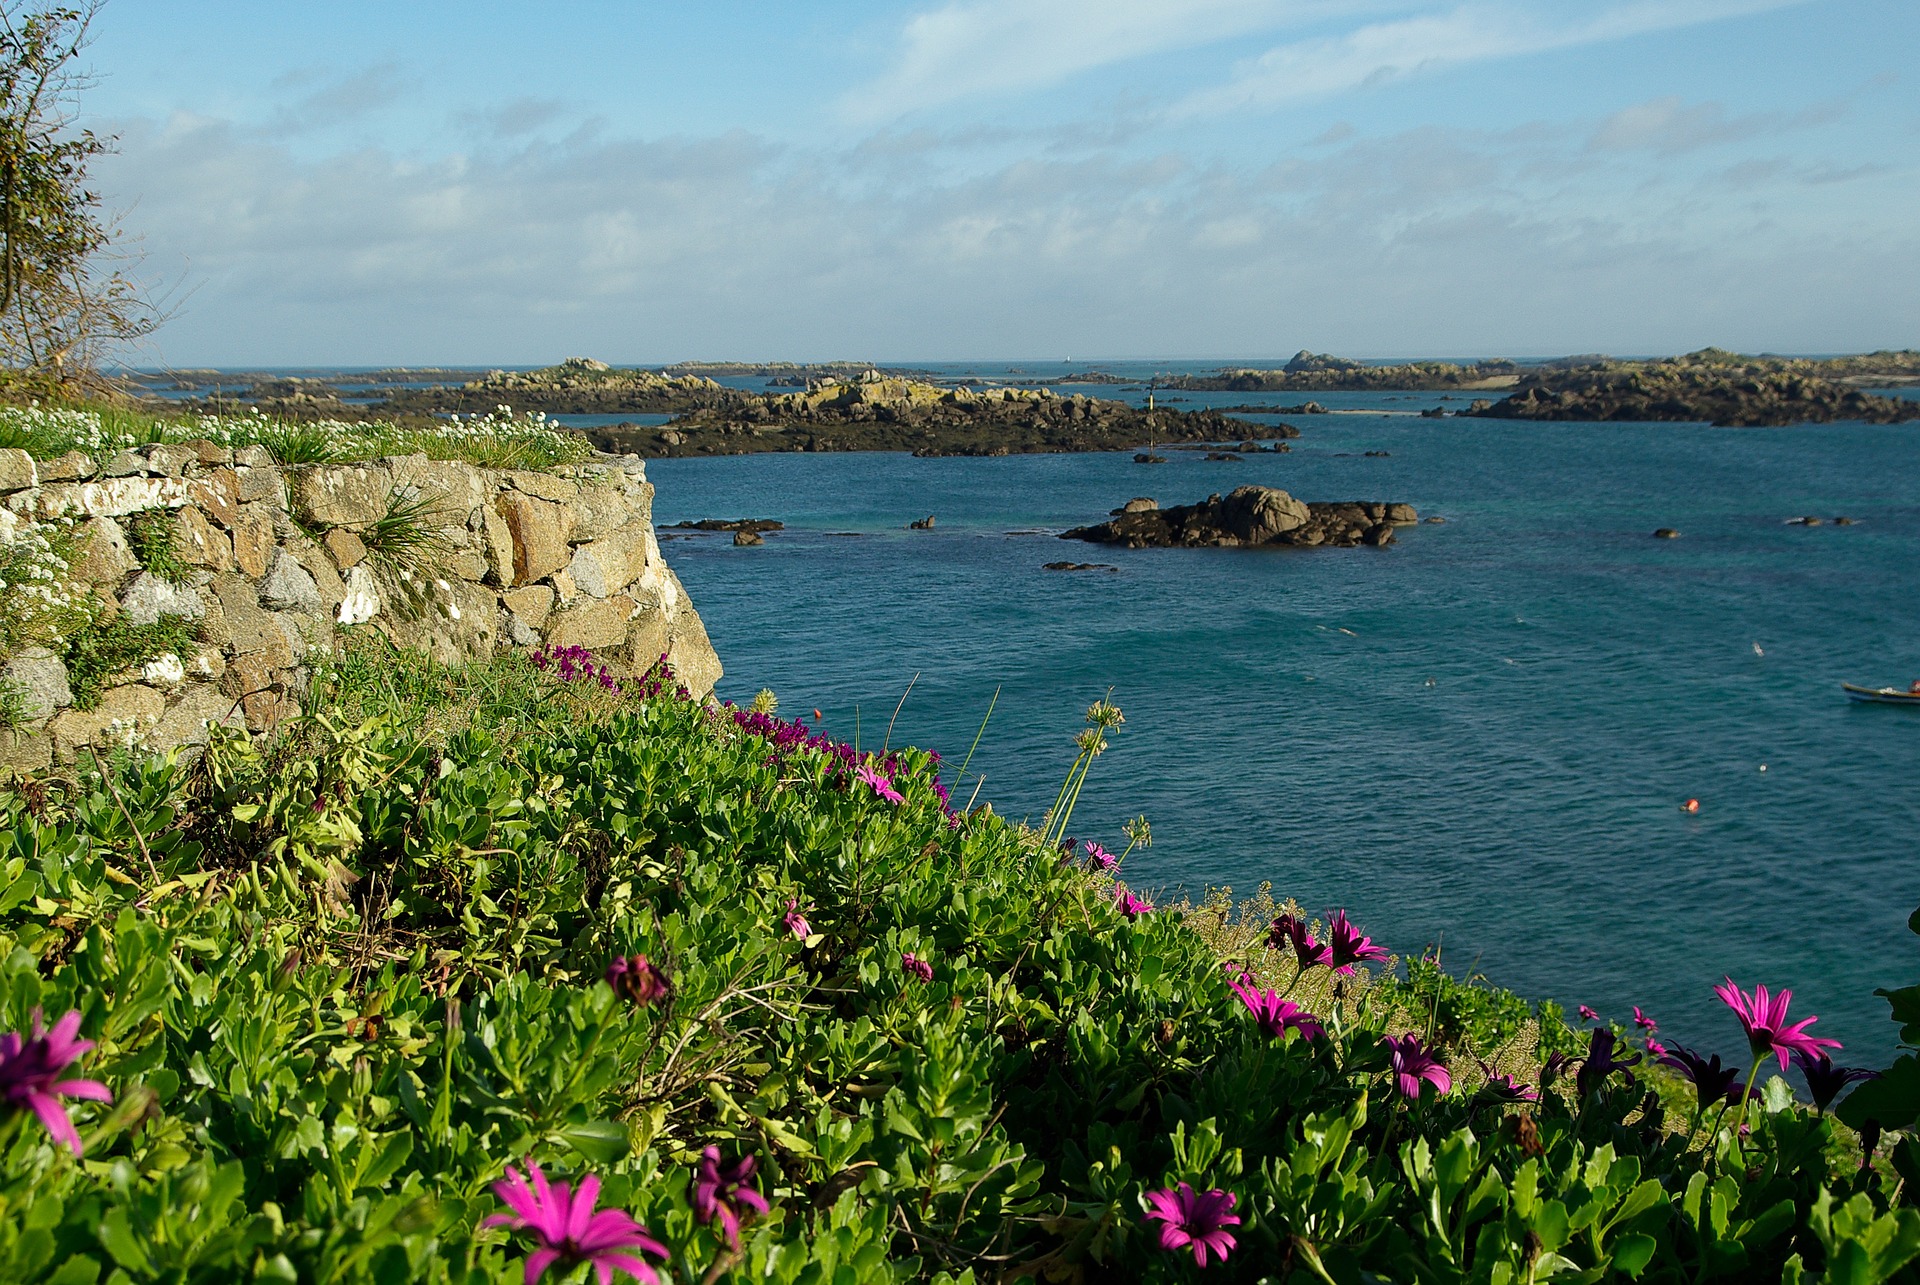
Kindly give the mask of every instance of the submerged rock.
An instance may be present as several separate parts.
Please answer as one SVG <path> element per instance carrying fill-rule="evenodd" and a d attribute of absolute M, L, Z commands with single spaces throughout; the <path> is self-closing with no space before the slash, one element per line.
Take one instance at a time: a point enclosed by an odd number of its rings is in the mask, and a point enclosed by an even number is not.
<path fill-rule="evenodd" d="M 1412 505 L 1378 502 L 1305 503 L 1277 488 L 1244 485 L 1223 497 L 1216 494 L 1198 503 L 1170 508 L 1119 512 L 1108 522 L 1067 531 L 1061 537 L 1137 548 L 1148 547 L 1384 546 L 1394 541 L 1394 527 L 1420 521 Z"/>

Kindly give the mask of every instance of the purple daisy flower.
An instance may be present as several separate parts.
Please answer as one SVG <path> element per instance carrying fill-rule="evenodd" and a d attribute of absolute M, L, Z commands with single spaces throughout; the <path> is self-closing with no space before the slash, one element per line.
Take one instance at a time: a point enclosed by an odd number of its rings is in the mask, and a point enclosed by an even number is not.
<path fill-rule="evenodd" d="M 923 983 L 930 983 L 935 975 L 931 962 L 918 958 L 913 952 L 902 953 L 901 960 L 903 970 Z"/>
<path fill-rule="evenodd" d="M 602 1285 L 611 1285 L 616 1270 L 648 1285 L 658 1285 L 659 1275 L 641 1254 L 665 1260 L 669 1250 L 623 1210 L 595 1210 L 600 1183 L 596 1175 L 583 1176 L 576 1191 L 566 1181 L 549 1185 L 537 1163 L 527 1163 L 532 1183 L 510 1164 L 505 1180 L 494 1184 L 493 1190 L 513 1212 L 488 1216 L 482 1224 L 488 1227 L 500 1226 L 531 1231 L 541 1246 L 526 1259 L 525 1285 L 533 1285 L 556 1260 L 568 1269 L 582 1262 L 591 1263 Z"/>
<path fill-rule="evenodd" d="M 1825 1048 L 1840 1049 L 1840 1041 L 1807 1035 L 1804 1029 L 1817 1021 L 1818 1017 L 1810 1017 L 1789 1025 L 1786 1018 L 1793 991 L 1783 990 L 1772 996 L 1764 985 L 1757 985 L 1750 997 L 1741 991 L 1729 976 L 1714 992 L 1737 1014 L 1757 1061 L 1776 1054 L 1783 1070 L 1788 1068 L 1790 1054 L 1797 1049 L 1816 1056 Z"/>
<path fill-rule="evenodd" d="M 79 1010 L 68 1011 L 50 1030 L 43 1029 L 43 1012 L 36 1007 L 31 1016 L 31 1036 L 24 1040 L 17 1031 L 0 1035 L 0 1102 L 10 1109 L 28 1108 L 37 1116 L 55 1141 L 65 1143 L 76 1157 L 82 1155 L 83 1145 L 60 1098 L 67 1097 L 110 1103 L 113 1097 L 105 1085 L 92 1079 L 62 1079 L 69 1068 L 94 1047 L 94 1042 L 76 1038 L 82 1020 Z"/>
<path fill-rule="evenodd" d="M 783 921 L 786 927 L 796 939 L 804 940 L 813 933 L 808 921 L 799 910 L 797 898 L 789 898 L 786 907 L 786 913 Z"/>
<path fill-rule="evenodd" d="M 855 771 L 856 780 L 869 786 L 879 798 L 895 804 L 904 803 L 904 797 L 892 784 L 888 776 L 866 764 L 862 764 Z"/>
<path fill-rule="evenodd" d="M 1140 915 L 1152 912 L 1154 908 L 1150 902 L 1135 896 L 1129 892 L 1116 888 L 1114 894 L 1116 907 L 1129 921 L 1137 919 Z"/>
<path fill-rule="evenodd" d="M 1634 1083 L 1636 1078 L 1632 1068 L 1644 1059 L 1641 1053 L 1631 1053 L 1621 1056 L 1616 1055 L 1617 1039 L 1610 1028 L 1600 1027 L 1590 1033 L 1589 1049 L 1576 1075 L 1576 1089 L 1582 1097 L 1600 1087 L 1613 1072 L 1619 1071 L 1629 1083 Z"/>
<path fill-rule="evenodd" d="M 705 1226 L 718 1218 L 728 1245 L 735 1250 L 739 1249 L 739 1228 L 744 1217 L 751 1213 L 767 1213 L 769 1206 L 764 1197 L 749 1183 L 757 1167 L 756 1159 L 749 1154 L 729 1164 L 722 1164 L 718 1146 L 709 1145 L 704 1151 L 697 1171 L 692 1200 L 696 1220 Z"/>
<path fill-rule="evenodd" d="M 1449 1093 L 1452 1085 L 1450 1072 L 1439 1059 L 1426 1050 L 1416 1034 L 1408 1033 L 1396 1039 L 1388 1038 L 1380 1041 L 1389 1048 L 1392 1073 L 1396 1089 L 1404 1097 L 1417 1100 L 1423 1092 L 1422 1082 L 1433 1084 L 1440 1096 Z"/>
<path fill-rule="evenodd" d="M 1794 1064 L 1801 1070 L 1807 1082 L 1810 1094 L 1819 1110 L 1825 1111 L 1841 1091 L 1851 1083 L 1880 1078 L 1882 1072 L 1866 1069 L 1838 1067 L 1826 1053 L 1810 1054 L 1797 1048 L 1793 1053 Z"/>
<path fill-rule="evenodd" d="M 1375 944 L 1351 924 L 1344 911 L 1336 911 L 1328 923 L 1330 965 L 1337 973 L 1352 976 L 1355 963 L 1386 959 L 1390 953 L 1384 948 Z"/>
<path fill-rule="evenodd" d="M 1324 1035 L 1324 1029 L 1318 1018 L 1301 1007 L 1284 999 L 1276 991 L 1257 989 L 1251 985 L 1246 974 L 1229 984 L 1251 1013 L 1260 1029 L 1270 1038 L 1282 1038 L 1288 1030 L 1298 1031 L 1303 1039 L 1315 1039 Z"/>
<path fill-rule="evenodd" d="M 1102 871 L 1110 871 L 1116 863 L 1116 858 L 1102 846 L 1096 842 L 1090 840 L 1083 843 L 1083 849 L 1090 863 L 1096 868 Z"/>
<path fill-rule="evenodd" d="M 1146 1198 L 1151 1207 L 1146 1215 L 1147 1219 L 1160 1222 L 1159 1243 L 1162 1249 L 1170 1252 L 1191 1247 L 1197 1266 L 1206 1267 L 1210 1251 L 1222 1261 L 1237 1242 L 1225 1228 L 1239 1224 L 1241 1220 L 1230 1212 L 1238 1201 L 1234 1194 L 1220 1189 L 1197 1193 L 1183 1181 L 1177 1188 L 1148 1192 Z"/>
<path fill-rule="evenodd" d="M 1284 913 L 1273 921 L 1266 943 L 1269 949 L 1281 950 L 1291 948 L 1302 971 L 1317 966 L 1330 966 L 1332 956 L 1330 948 L 1314 939 L 1305 920 Z"/>
<path fill-rule="evenodd" d="M 671 997 L 673 990 L 671 982 L 666 973 L 643 954 L 615 957 L 608 965 L 603 978 L 616 993 L 639 1007 L 648 1007 L 656 1001 Z"/>
<path fill-rule="evenodd" d="M 1664 1055 L 1657 1058 L 1658 1064 L 1674 1069 L 1695 1086 L 1698 1102 L 1702 1108 L 1738 1094 L 1736 1083 L 1740 1074 L 1737 1067 L 1723 1066 L 1718 1053 L 1705 1058 L 1693 1051 L 1680 1046 L 1674 1046 Z"/>

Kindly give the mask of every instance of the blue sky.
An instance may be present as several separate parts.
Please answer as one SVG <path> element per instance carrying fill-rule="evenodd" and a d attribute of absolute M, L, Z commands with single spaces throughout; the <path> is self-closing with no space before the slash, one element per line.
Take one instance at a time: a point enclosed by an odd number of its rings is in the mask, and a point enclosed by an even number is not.
<path fill-rule="evenodd" d="M 113 0 L 99 17 L 85 114 L 121 141 L 96 175 L 177 311 L 141 364 L 536 363 L 580 353 L 622 363 L 702 359 L 1283 358 L 1302 346 L 1362 356 L 1681 351 L 1706 345 L 1804 353 L 1920 344 L 1920 5 L 1901 0 L 961 0 L 946 3 L 555 0 L 547 4 Z"/>

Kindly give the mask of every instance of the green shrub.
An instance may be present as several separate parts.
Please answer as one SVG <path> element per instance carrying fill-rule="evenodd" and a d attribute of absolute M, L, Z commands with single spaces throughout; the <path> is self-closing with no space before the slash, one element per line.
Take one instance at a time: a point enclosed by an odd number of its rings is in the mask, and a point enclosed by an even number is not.
<path fill-rule="evenodd" d="M 153 509 L 134 514 L 125 525 L 129 549 L 143 569 L 171 583 L 185 582 L 191 570 L 180 555 L 177 545 L 177 522 L 173 512 L 165 509 Z"/>
<path fill-rule="evenodd" d="M 514 657 L 448 672 L 357 637 L 318 679 L 309 715 L 271 742 L 216 729 L 199 764 L 121 758 L 0 796 L 0 1031 L 74 1011 L 91 1048 L 73 1073 L 104 1082 L 114 1102 L 66 1101 L 87 1153 L 80 1164 L 30 1115 L 0 1121 L 0 1271 L 15 1279 L 521 1282 L 532 1236 L 482 1224 L 502 1208 L 490 1185 L 534 1162 L 555 1180 L 597 1179 L 601 1206 L 628 1212 L 668 1249 L 663 1279 L 803 1282 L 1193 1280 L 1190 1252 L 1162 1250 L 1148 1193 L 1232 1192 L 1235 1247 L 1204 1276 L 1224 1281 L 1911 1280 L 1920 1227 L 1894 1173 L 1845 1161 L 1832 1117 L 1799 1109 L 1777 1078 L 1751 1107 L 1675 1120 L 1629 1076 L 1530 1066 L 1537 1102 L 1483 1079 L 1472 1062 L 1546 1014 L 1432 967 L 1371 987 L 1246 939 L 1229 969 L 1202 931 L 1214 913 L 1122 912 L 1112 877 L 997 817 L 949 813 L 932 757 L 914 749 L 864 756 L 765 712 L 712 710 L 675 697 L 669 675 L 627 680 L 617 695 L 574 670 Z M 1427 1030 L 1450 1029 L 1453 1091 L 1402 1098 L 1383 1038 Z M 751 1156 L 767 1213 L 745 1207 L 737 1247 L 697 1194 L 708 1147 L 724 1162 Z M 1250 963 L 1318 1015 L 1321 1033 L 1269 1038 L 1243 997 Z"/>
<path fill-rule="evenodd" d="M 196 638 L 197 625 L 178 616 L 166 616 L 149 625 L 133 625 L 121 615 L 103 623 L 90 623 L 64 642 L 64 659 L 75 709 L 83 711 L 94 709 L 109 681 L 126 671 L 134 670 L 170 652 L 185 658 Z"/>

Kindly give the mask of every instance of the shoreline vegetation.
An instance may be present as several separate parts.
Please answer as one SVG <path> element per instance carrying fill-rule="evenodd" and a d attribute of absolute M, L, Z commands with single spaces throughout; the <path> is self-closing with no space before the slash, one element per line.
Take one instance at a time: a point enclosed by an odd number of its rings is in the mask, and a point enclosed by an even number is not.
<path fill-rule="evenodd" d="M 1435 405 L 1421 415 L 1575 422 L 1693 422 L 1735 427 L 1854 421 L 1893 423 L 1920 419 L 1920 402 L 1866 391 L 1920 383 L 1920 351 L 1889 351 L 1830 358 L 1747 356 L 1710 348 L 1679 357 L 1632 360 L 1583 355 L 1546 361 L 1412 362 L 1379 365 L 1305 351 L 1275 367 L 1225 367 L 1210 375 L 1161 375 L 1147 381 L 1096 370 L 998 382 L 916 368 L 879 368 L 856 362 L 785 363 L 686 362 L 656 370 L 616 367 L 582 357 L 535 371 L 391 370 L 333 377 L 182 371 L 131 379 L 138 405 L 153 415 L 264 414 L 281 421 L 381 421 L 418 430 L 450 415 L 525 414 L 668 417 L 664 422 L 616 422 L 583 430 L 598 449 L 654 457 L 788 451 L 907 451 L 930 456 L 1139 449 L 1160 443 L 1219 446 L 1296 436 L 1297 427 L 1260 421 L 1276 415 L 1319 415 L 1328 411 L 1308 393 L 1438 391 L 1447 400 L 1478 392 L 1464 409 Z M 1182 410 L 1156 397 L 1152 409 L 1074 391 L 1073 386 L 1121 387 L 1132 393 L 1231 392 L 1302 395 L 1299 402 Z M 743 377 L 761 380 L 764 392 L 719 382 Z M 164 399 L 151 394 L 162 389 L 193 396 Z"/>
<path fill-rule="evenodd" d="M 1429 953 L 1398 959 L 1346 915 L 1215 887 L 1193 902 L 1132 877 L 1151 825 L 1076 815 L 1085 780 L 1125 749 L 1123 711 L 1101 699 L 1060 747 L 1065 774 L 1046 813 L 1016 822 L 976 799 L 980 779 L 927 750 L 853 744 L 763 692 L 747 707 L 693 698 L 666 661 L 622 680 L 585 644 L 497 650 L 449 665 L 344 617 L 328 643 L 306 652 L 298 706 L 259 731 L 207 722 L 203 744 L 149 754 L 137 722 L 72 760 L 0 779 L 0 1262 L 21 1281 L 412 1281 L 472 1285 L 585 1280 L 961 1285 L 1026 1280 L 1284 1282 L 1912 1282 L 1920 1250 L 1920 1060 L 1910 1051 L 1883 1072 L 1841 1065 L 1788 991 L 1723 983 L 1721 1027 L 1672 1033 L 1641 1009 L 1616 1018 L 1524 999 Z M 423 426 L 280 423 L 261 413 L 161 424 L 132 414 L 7 408 L 0 465 L 113 479 L 134 445 L 186 455 L 216 442 L 282 451 L 440 451 L 445 459 L 585 447 L 531 414 Z M 1364 522 L 1384 540 L 1411 508 L 1300 505 L 1281 492 L 1249 489 L 1167 512 L 1133 500 L 1115 518 L 1258 543 Z M 14 576 L 58 609 L 76 547 Z M 1920 1051 L 1920 986 L 1887 992 L 1907 1049 Z M 179 575 L 161 529 L 128 535 L 152 575 Z"/>
<path fill-rule="evenodd" d="M 1684 1033 L 1742 1050 L 1731 1062 L 1693 1051 L 1641 1009 L 1615 1020 L 1522 999 L 1429 955 L 1398 960 L 1347 918 L 1218 888 L 1192 905 L 1127 878 L 1151 828 L 1075 816 L 1080 786 L 1123 734 L 1120 709 L 1093 704 L 1052 808 L 1030 826 L 958 801 L 969 777 L 930 752 L 848 745 L 763 692 L 749 707 L 691 701 L 666 667 L 610 689 L 586 655 L 506 654 L 451 669 L 352 631 L 316 669 L 308 711 L 270 736 L 216 733 L 198 758 L 124 750 L 0 787 L 0 1080 L 15 1105 L 0 1132 L 0 1259 L 19 1280 L 559 1281 L 607 1268 L 639 1281 L 972 1285 L 989 1280 L 1292 1281 L 1912 1281 L 1920 1218 L 1906 1194 L 1920 1146 L 1901 1133 L 1919 1106 L 1910 1056 L 1880 1080 L 1835 1064 L 1790 993 L 1723 985 L 1725 1030 Z M 1770 1067 L 1804 1073 L 1810 1104 Z"/>

